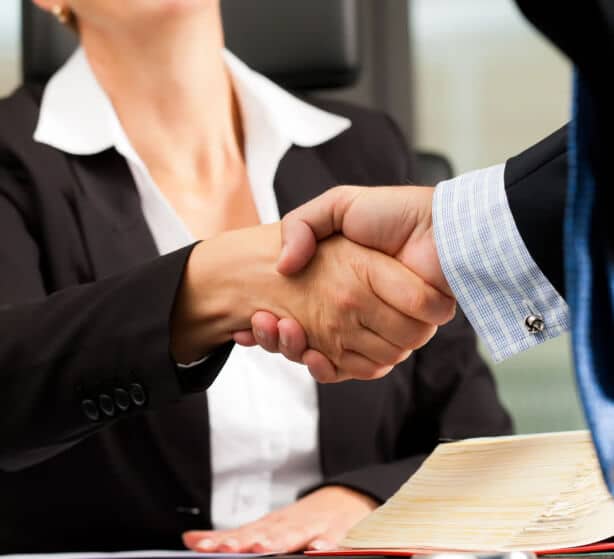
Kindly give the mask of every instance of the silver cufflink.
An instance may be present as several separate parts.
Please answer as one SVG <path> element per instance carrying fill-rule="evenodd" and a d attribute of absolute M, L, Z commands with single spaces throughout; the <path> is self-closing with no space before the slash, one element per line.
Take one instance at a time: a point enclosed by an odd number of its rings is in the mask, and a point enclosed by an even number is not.
<path fill-rule="evenodd" d="M 530 314 L 525 319 L 525 325 L 529 333 L 534 335 L 535 334 L 543 332 L 545 328 L 545 324 L 543 318 L 537 315 Z"/>
<path fill-rule="evenodd" d="M 530 303 L 525 300 L 524 302 L 528 309 L 529 313 L 525 318 L 525 325 L 529 334 L 534 335 L 543 332 L 545 328 L 545 323 L 543 317 L 534 311 L 531 307 Z"/>

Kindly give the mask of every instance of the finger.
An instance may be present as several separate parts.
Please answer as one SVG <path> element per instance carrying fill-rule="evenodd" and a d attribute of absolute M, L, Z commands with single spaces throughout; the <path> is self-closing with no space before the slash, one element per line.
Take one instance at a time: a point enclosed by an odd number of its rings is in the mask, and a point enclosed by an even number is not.
<path fill-rule="evenodd" d="M 268 536 L 268 535 L 263 534 L 255 540 L 249 552 L 256 553 L 267 553 L 278 552 L 281 550 L 278 550 Z"/>
<path fill-rule="evenodd" d="M 389 366 L 383 366 L 374 362 L 362 355 L 352 351 L 345 351 L 341 356 L 338 368 L 322 354 L 316 350 L 308 349 L 303 356 L 303 362 L 307 365 L 310 372 L 315 380 L 323 384 L 340 382 L 352 379 L 369 380 L 374 380 L 384 376 L 393 368 Z"/>
<path fill-rule="evenodd" d="M 308 348 L 307 336 L 301 325 L 294 319 L 285 318 L 280 320 L 278 324 L 279 340 L 279 349 L 284 356 L 291 361 L 302 362 L 302 355 Z"/>
<path fill-rule="evenodd" d="M 218 539 L 223 533 L 214 531 L 190 531 L 182 534 L 183 544 L 189 549 L 200 552 L 212 552 L 216 550 L 218 546 Z"/>
<path fill-rule="evenodd" d="M 322 537 L 318 537 L 310 542 L 307 546 L 307 550 L 316 551 L 329 551 L 334 549 L 338 546 L 336 544 L 327 540 Z"/>
<path fill-rule="evenodd" d="M 455 300 L 440 292 L 396 260 L 374 252 L 367 270 L 369 282 L 374 292 L 384 301 L 404 314 L 417 320 L 434 325 L 440 325 L 445 324 L 453 318 L 456 304 Z"/>
<path fill-rule="evenodd" d="M 256 342 L 264 349 L 272 353 L 279 353 L 278 340 L 278 323 L 279 319 L 274 315 L 268 312 L 262 311 L 258 311 L 253 315 L 251 320 L 252 326 L 252 331 Z"/>
<path fill-rule="evenodd" d="M 238 536 L 238 531 L 229 530 L 227 531 L 196 531 L 184 533 L 183 536 L 184 544 L 191 550 L 203 553 L 239 553 L 247 551 L 248 549 Z"/>
<path fill-rule="evenodd" d="M 241 553 L 245 552 L 249 550 L 250 547 L 233 535 L 230 535 L 220 541 L 216 549 L 217 552 L 222 553 Z"/>
<path fill-rule="evenodd" d="M 245 525 L 240 528 L 226 532 L 225 536 L 219 539 L 218 545 L 216 551 L 220 553 L 244 553 L 251 552 L 255 543 L 266 544 L 266 538 L 261 528 L 262 524 L 259 521 Z"/>
<path fill-rule="evenodd" d="M 307 544 L 307 549 L 321 551 L 336 549 L 348 531 L 340 527 L 335 527 L 331 527 L 325 532 L 319 535 Z"/>
<path fill-rule="evenodd" d="M 336 368 L 332 362 L 320 352 L 309 348 L 302 356 L 302 362 L 307 366 L 312 377 L 318 382 L 324 384 L 337 382 L 339 381 Z"/>
<path fill-rule="evenodd" d="M 230 532 L 220 540 L 217 551 L 223 553 L 253 553 L 276 552 L 290 552 L 305 548 L 307 542 L 315 536 L 315 531 L 308 526 L 302 527 L 296 527 L 287 521 L 275 521 L 271 518 L 266 517 Z"/>
<path fill-rule="evenodd" d="M 258 344 L 253 334 L 252 330 L 245 330 L 241 331 L 234 332 L 232 336 L 234 341 L 238 344 L 247 347 L 258 345 Z"/>
<path fill-rule="evenodd" d="M 278 261 L 277 270 L 285 276 L 300 271 L 308 263 L 315 253 L 317 241 L 325 238 L 342 229 L 344 215 L 353 200 L 361 189 L 353 187 L 335 187 L 286 215 L 282 220 L 282 252 Z"/>
<path fill-rule="evenodd" d="M 260 520 L 246 525 L 235 530 L 217 531 L 194 531 L 183 533 L 183 540 L 186 547 L 198 552 L 219 553 L 230 553 L 265 552 L 275 551 L 266 535 L 266 524 Z"/>
<path fill-rule="evenodd" d="M 437 331 L 437 327 L 409 317 L 382 301 L 360 317 L 361 324 L 377 335 L 405 351 L 411 349 L 421 347 L 427 343 Z M 364 354 L 359 347 L 348 346 L 348 349 L 352 349 Z"/>
<path fill-rule="evenodd" d="M 353 351 L 345 350 L 342 354 L 338 364 L 337 377 L 337 382 L 350 378 L 360 380 L 376 380 L 385 376 L 392 370 L 393 366 L 389 365 L 382 365 L 371 360 L 363 355 Z"/>
<path fill-rule="evenodd" d="M 362 355 L 371 361 L 380 365 L 394 365 L 403 360 L 403 357 L 407 354 L 407 350 L 400 347 L 382 338 L 381 336 L 366 328 L 362 328 L 354 333 L 344 344 L 344 349 L 353 351 Z"/>
<path fill-rule="evenodd" d="M 291 553 L 305 550 L 310 541 L 316 536 L 317 531 L 314 526 L 307 524 L 303 526 L 292 525 L 284 523 L 277 524 L 274 530 L 270 531 L 268 535 L 273 551 L 285 553 Z"/>

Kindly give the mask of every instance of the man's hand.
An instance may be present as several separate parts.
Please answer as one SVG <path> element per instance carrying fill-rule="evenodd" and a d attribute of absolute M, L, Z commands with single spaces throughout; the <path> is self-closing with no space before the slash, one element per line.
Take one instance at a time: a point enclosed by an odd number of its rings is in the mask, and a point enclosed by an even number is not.
<path fill-rule="evenodd" d="M 213 553 L 259 553 L 276 552 L 289 553 L 312 549 L 327 549 L 337 546 L 350 528 L 377 507 L 376 502 L 366 496 L 346 488 L 333 486 L 321 489 L 280 510 L 274 512 L 254 522 L 233 530 L 211 531 L 194 531 L 185 533 L 183 537 L 186 547 L 198 552 Z"/>
<path fill-rule="evenodd" d="M 342 186 L 330 190 L 286 215 L 282 221 L 282 251 L 278 264 L 278 271 L 286 275 L 296 273 L 306 265 L 316 252 L 317 242 L 337 233 L 357 243 L 395 257 L 406 266 L 443 293 L 453 296 L 441 269 L 434 241 L 432 226 L 432 202 L 434 187 L 381 187 L 377 188 Z"/>
<path fill-rule="evenodd" d="M 376 188 L 343 186 L 332 189 L 286 215 L 282 222 L 283 246 L 277 269 L 282 273 L 289 275 L 297 273 L 313 258 L 319 241 L 339 232 L 352 241 L 394 257 L 429 284 L 452 299 L 452 294 L 441 268 L 434 240 L 432 221 L 432 201 L 434 187 L 384 187 Z M 268 313 L 256 313 L 252 319 L 252 331 L 239 332 L 234 335 L 236 342 L 245 345 L 259 344 L 269 351 L 280 351 L 289 359 L 305 363 L 315 378 L 330 377 L 335 374 L 334 364 L 321 353 L 308 348 L 308 341 L 299 323 L 288 318 L 278 322 L 276 317 Z"/>

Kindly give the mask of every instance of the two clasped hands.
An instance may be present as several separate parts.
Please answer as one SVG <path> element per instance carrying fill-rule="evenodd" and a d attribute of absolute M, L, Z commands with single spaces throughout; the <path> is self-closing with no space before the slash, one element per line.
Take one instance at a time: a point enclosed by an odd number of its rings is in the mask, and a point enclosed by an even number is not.
<path fill-rule="evenodd" d="M 276 268 L 282 274 L 291 276 L 322 260 L 328 260 L 331 267 L 349 273 L 346 284 L 330 286 L 336 290 L 331 299 L 337 307 L 331 309 L 331 302 L 324 300 L 316 324 L 303 324 L 295 317 L 279 317 L 270 312 L 256 312 L 252 318 L 252 329 L 235 333 L 234 340 L 241 345 L 259 345 L 269 351 L 283 353 L 288 359 L 306 364 L 313 377 L 320 382 L 332 382 L 352 379 L 372 380 L 387 374 L 394 365 L 406 359 L 412 351 L 426 344 L 439 327 L 451 320 L 455 312 L 455 301 L 441 268 L 434 240 L 431 212 L 434 187 L 385 187 L 375 188 L 342 186 L 333 189 L 289 213 L 282 221 L 283 246 Z"/>

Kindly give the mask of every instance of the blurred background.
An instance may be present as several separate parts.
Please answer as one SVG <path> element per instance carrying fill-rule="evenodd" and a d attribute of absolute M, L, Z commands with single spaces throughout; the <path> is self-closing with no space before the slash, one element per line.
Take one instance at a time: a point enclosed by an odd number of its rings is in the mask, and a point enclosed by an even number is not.
<path fill-rule="evenodd" d="M 521 151 L 561 126 L 568 120 L 570 97 L 570 67 L 565 59 L 525 21 L 512 0 L 412 0 L 410 4 L 410 47 L 412 55 L 415 103 L 414 118 L 417 146 L 446 154 L 457 173 L 496 164 Z M 577 399 L 572 375 L 569 339 L 565 336 L 494 366 L 501 396 L 512 412 L 519 432 L 531 432 L 583 428 L 584 422 Z"/>
<path fill-rule="evenodd" d="M 365 79 L 351 90 L 338 92 L 333 95 L 384 107 L 396 117 L 417 148 L 444 154 L 451 162 L 456 173 L 500 163 L 566 123 L 570 97 L 570 69 L 566 61 L 525 22 L 511 0 L 408 0 L 362 0 L 366 28 L 378 21 L 379 28 L 365 38 L 367 54 L 364 72 L 367 77 L 387 72 L 389 80 Z M 565 336 L 494 367 L 502 397 L 513 414 L 519 433 L 580 428 L 584 425 L 573 385 L 568 340 Z M 20 0 L 1 0 L 0 5 L 0 96 L 7 94 L 20 82 Z"/>

